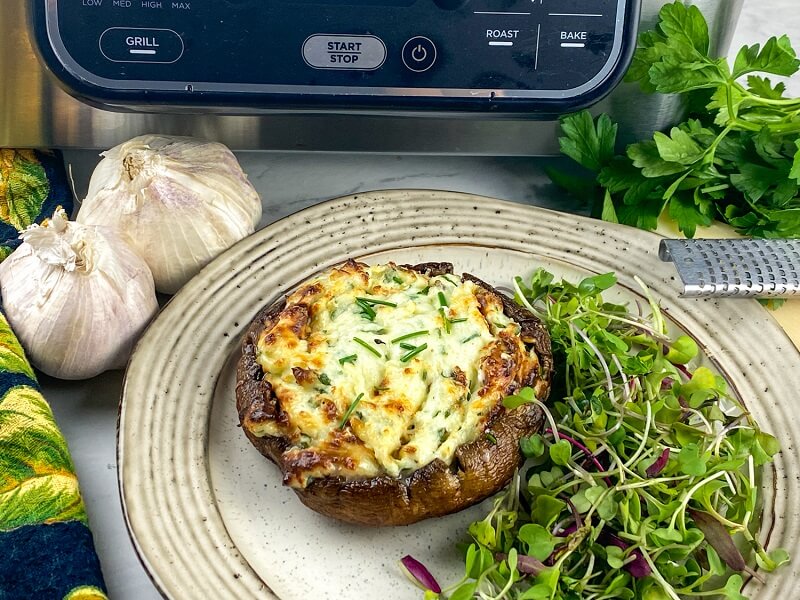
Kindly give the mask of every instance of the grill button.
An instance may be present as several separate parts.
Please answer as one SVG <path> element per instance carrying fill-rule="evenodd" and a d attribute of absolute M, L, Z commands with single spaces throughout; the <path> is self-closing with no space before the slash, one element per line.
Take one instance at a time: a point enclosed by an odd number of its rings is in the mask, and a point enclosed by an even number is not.
<path fill-rule="evenodd" d="M 99 40 L 100 49 L 104 57 L 113 62 L 142 63 L 174 63 L 180 59 L 184 51 L 184 43 L 179 34 L 169 29 L 141 28 L 126 28 L 116 27 L 105 30 Z"/>

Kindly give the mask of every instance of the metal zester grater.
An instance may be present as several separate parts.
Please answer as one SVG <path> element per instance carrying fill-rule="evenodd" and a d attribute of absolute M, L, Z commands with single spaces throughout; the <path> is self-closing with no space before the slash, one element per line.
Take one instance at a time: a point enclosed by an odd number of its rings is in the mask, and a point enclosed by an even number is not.
<path fill-rule="evenodd" d="M 800 295 L 800 240 L 754 240 L 748 239 L 700 240 L 677 240 L 671 239 L 660 242 L 659 255 L 664 262 L 673 262 L 684 285 L 683 296 L 692 297 L 704 296 L 774 298 Z"/>

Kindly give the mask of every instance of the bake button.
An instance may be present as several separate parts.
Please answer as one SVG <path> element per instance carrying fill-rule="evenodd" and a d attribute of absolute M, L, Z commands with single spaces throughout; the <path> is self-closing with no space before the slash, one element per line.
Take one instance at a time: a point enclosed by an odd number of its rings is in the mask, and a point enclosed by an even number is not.
<path fill-rule="evenodd" d="M 410 70 L 416 72 L 423 72 L 429 70 L 437 60 L 437 49 L 435 45 L 429 38 L 422 36 L 417 36 L 408 40 L 404 45 L 402 51 L 402 59 L 405 66 Z"/>
<path fill-rule="evenodd" d="M 138 63 L 142 62 L 167 64 L 175 62 L 180 59 L 184 51 L 184 43 L 179 34 L 169 29 L 143 28 L 129 28 L 115 27 L 105 30 L 100 38 L 99 43 L 101 52 L 105 58 L 113 62 Z"/>
<path fill-rule="evenodd" d="M 387 53 L 385 44 L 380 38 L 370 35 L 330 35 L 317 34 L 307 37 L 302 47 L 302 54 L 305 61 L 310 67 L 318 69 L 360 70 L 375 70 L 382 66 L 385 61 Z"/>

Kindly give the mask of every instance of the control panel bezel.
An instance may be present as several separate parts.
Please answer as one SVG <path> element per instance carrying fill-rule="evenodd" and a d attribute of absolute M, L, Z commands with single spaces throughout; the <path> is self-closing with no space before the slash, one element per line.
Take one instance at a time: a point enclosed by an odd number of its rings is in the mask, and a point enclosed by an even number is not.
<path fill-rule="evenodd" d="M 635 47 L 641 0 L 619 0 L 612 49 L 602 70 L 589 81 L 570 89 L 512 89 L 500 87 L 428 87 L 424 81 L 410 86 L 338 85 L 259 83 L 241 83 L 195 80 L 176 81 L 156 78 L 111 78 L 102 76 L 84 67 L 72 56 L 63 39 L 58 16 L 59 4 L 68 0 L 32 0 L 31 23 L 40 57 L 68 92 L 93 105 L 111 109 L 167 112 L 188 110 L 250 115 L 265 110 L 378 111 L 394 113 L 412 110 L 439 114 L 456 112 L 546 116 L 572 111 L 594 104 L 617 86 L 630 63 Z M 424 74 L 434 65 L 427 66 L 431 53 L 436 57 L 437 45 L 422 32 L 408 39 L 401 52 L 402 63 L 411 71 Z M 422 55 L 420 48 L 425 50 L 426 62 L 412 65 L 405 55 L 408 45 L 419 39 L 420 46 L 409 46 L 418 51 L 413 60 Z M 170 31 L 180 38 L 180 56 L 173 63 L 184 55 L 184 41 L 166 22 L 161 31 Z M 346 36 L 322 31 L 306 37 L 303 48 L 313 36 Z M 358 32 L 349 37 L 372 37 L 384 44 L 382 40 L 371 33 Z M 309 70 L 318 69 L 303 56 Z M 109 29 L 125 29 L 124 22 Z M 383 67 L 386 56 L 375 69 Z M 106 55 L 99 40 L 100 52 Z"/>

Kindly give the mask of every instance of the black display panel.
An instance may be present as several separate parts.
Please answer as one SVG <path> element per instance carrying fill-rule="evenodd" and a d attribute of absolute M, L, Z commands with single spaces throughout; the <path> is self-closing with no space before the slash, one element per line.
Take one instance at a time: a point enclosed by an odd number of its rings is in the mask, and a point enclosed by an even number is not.
<path fill-rule="evenodd" d="M 35 0 L 34 25 L 41 54 L 51 68 L 73 92 L 102 103 L 129 106 L 152 104 L 216 105 L 230 108 L 327 107 L 560 112 L 589 104 L 614 88 L 629 61 L 635 37 L 640 0 L 283 0 Z"/>

